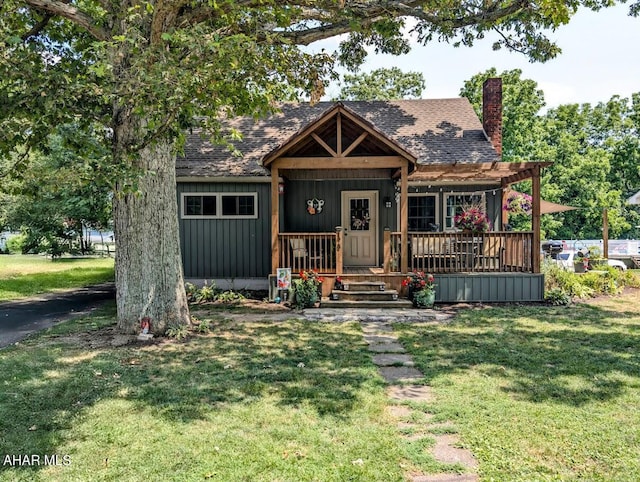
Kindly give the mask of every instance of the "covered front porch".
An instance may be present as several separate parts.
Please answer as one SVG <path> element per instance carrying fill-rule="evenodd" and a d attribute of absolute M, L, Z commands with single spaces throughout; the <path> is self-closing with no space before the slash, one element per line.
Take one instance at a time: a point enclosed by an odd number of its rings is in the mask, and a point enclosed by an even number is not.
<path fill-rule="evenodd" d="M 415 157 L 339 104 L 288 142 L 265 157 L 264 164 L 271 172 L 271 272 L 273 277 L 279 268 L 290 268 L 294 274 L 307 270 L 315 270 L 327 278 L 322 294 L 329 295 L 335 276 L 366 280 L 382 280 L 392 289 L 402 290 L 401 281 L 414 269 L 437 275 L 439 301 L 516 301 L 542 298 L 542 277 L 540 270 L 540 170 L 545 163 L 455 162 L 432 165 L 418 164 Z M 532 179 L 532 214 L 531 231 L 517 232 L 505 230 L 506 221 L 502 208 L 510 185 L 526 179 Z M 453 217 L 469 198 L 483 203 L 493 227 L 489 232 L 470 234 L 455 229 Z M 511 295 L 503 295 L 518 287 Z"/>

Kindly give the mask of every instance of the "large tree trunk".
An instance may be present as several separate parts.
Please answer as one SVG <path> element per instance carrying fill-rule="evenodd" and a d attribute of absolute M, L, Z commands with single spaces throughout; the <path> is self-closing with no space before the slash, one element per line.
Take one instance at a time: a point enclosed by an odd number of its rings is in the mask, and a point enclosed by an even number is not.
<path fill-rule="evenodd" d="M 170 142 L 162 141 L 141 149 L 135 163 L 143 170 L 136 189 L 128 190 L 117 189 L 113 200 L 115 232 L 117 244 L 115 269 L 116 275 L 118 328 L 127 333 L 137 333 L 140 329 L 140 322 L 143 317 L 151 317 L 151 332 L 161 335 L 171 326 L 191 323 L 184 287 L 177 214 L 175 164 L 175 156 Z M 120 131 L 126 138 L 132 133 Z"/>

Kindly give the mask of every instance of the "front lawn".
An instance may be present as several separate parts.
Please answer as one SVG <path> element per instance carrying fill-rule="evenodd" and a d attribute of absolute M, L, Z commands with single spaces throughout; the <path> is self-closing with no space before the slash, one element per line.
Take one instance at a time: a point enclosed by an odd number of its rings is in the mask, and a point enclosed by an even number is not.
<path fill-rule="evenodd" d="M 487 480 L 567 480 L 638 481 L 640 475 L 640 290 L 628 290 L 623 297 L 604 298 L 585 304 L 559 308 L 537 307 L 516 307 L 468 310 L 461 313 L 453 324 L 439 326 L 397 325 L 403 343 L 426 376 L 426 382 L 434 387 L 438 401 L 430 409 L 437 418 L 454 422 L 464 443 L 478 458 L 481 478 Z"/>
<path fill-rule="evenodd" d="M 0 255 L 0 302 L 10 300 L 23 298 L 43 293 L 86 286 L 114 280 L 114 260 L 110 258 L 62 258 L 53 260 L 39 255 Z"/>
<path fill-rule="evenodd" d="M 430 434 L 455 432 L 478 459 L 480 480 L 519 481 L 545 480 L 640 481 L 640 290 L 628 290 L 624 295 L 567 307 L 521 306 L 463 309 L 453 322 L 442 324 L 397 324 L 393 326 L 435 393 L 435 401 L 413 404 L 412 421 L 429 423 L 425 441 L 409 442 L 385 408 L 390 402 L 357 323 L 324 323 L 300 321 L 252 321 L 258 316 L 243 312 L 241 321 L 228 320 L 222 312 L 200 309 L 197 317 L 210 323 L 211 333 L 194 333 L 185 341 L 164 340 L 156 344 L 115 346 L 114 307 L 105 308 L 97 315 L 63 323 L 40 335 L 0 351 L 0 456 L 26 454 L 58 456 L 58 466 L 2 466 L 1 481 L 138 480 L 301 481 L 404 481 L 407 474 L 449 471 L 430 456 Z"/>
<path fill-rule="evenodd" d="M 231 322 L 215 316 L 211 319 L 211 334 L 192 335 L 186 342 L 166 341 L 159 345 L 132 345 L 116 348 L 102 342 L 111 328 L 94 329 L 112 324 L 114 312 L 105 312 L 100 316 L 61 324 L 47 333 L 0 352 L 0 454 L 57 454 L 68 457 L 70 465 L 43 467 L 1 467 L 0 480 L 49 481 L 88 480 L 344 481 L 402 481 L 401 448 L 396 431 L 384 413 L 386 399 L 383 382 L 373 365 L 357 323 L 339 324 L 300 322 Z"/>

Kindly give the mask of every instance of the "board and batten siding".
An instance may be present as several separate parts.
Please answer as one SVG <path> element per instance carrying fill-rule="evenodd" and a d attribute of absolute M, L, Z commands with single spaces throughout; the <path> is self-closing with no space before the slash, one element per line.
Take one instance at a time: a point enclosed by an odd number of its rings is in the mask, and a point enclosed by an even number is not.
<path fill-rule="evenodd" d="M 538 302 L 544 300 L 544 275 L 531 273 L 461 273 L 457 274 L 436 274 L 436 302 Z"/>
<path fill-rule="evenodd" d="M 270 184 L 266 183 L 190 183 L 178 182 L 177 187 L 177 200 L 179 208 L 179 227 L 184 274 L 186 278 L 206 279 L 211 278 L 223 279 L 244 278 L 265 278 L 270 274 L 271 260 L 271 239 L 270 234 L 271 212 Z M 257 219 L 182 219 L 180 205 L 182 193 L 226 193 L 257 193 Z"/>

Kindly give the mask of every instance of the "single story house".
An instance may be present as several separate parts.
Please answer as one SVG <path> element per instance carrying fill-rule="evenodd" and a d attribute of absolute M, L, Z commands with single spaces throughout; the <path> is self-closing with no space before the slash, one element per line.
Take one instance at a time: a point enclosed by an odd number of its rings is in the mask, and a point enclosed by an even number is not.
<path fill-rule="evenodd" d="M 236 288 L 264 286 L 280 267 L 290 267 L 294 273 L 310 268 L 327 275 L 382 281 L 398 289 L 405 274 L 415 269 L 435 273 L 438 286 L 437 301 L 535 301 L 543 298 L 543 276 L 540 272 L 540 172 L 545 163 L 501 163 L 502 95 L 501 79 L 495 77 L 484 84 L 483 123 L 479 120 L 467 98 L 384 101 L 356 101 L 282 104 L 281 111 L 264 119 L 234 118 L 228 125 L 242 133 L 242 140 L 233 143 L 240 155 L 223 146 L 211 145 L 197 130 L 189 134 L 184 153 L 177 161 L 177 201 L 185 278 L 230 283 Z M 532 178 L 533 194 L 532 231 L 522 232 L 505 231 L 504 197 L 510 184 Z M 471 203 L 482 206 L 490 218 L 490 231 L 471 235 L 455 228 L 454 216 Z"/>

